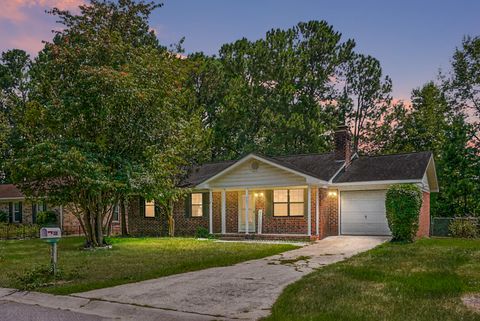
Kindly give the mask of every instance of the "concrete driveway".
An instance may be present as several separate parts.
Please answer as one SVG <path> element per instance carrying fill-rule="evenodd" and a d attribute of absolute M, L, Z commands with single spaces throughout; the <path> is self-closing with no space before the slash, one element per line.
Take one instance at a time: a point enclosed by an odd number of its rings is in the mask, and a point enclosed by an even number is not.
<path fill-rule="evenodd" d="M 212 268 L 129 284 L 74 294 L 72 296 L 88 299 L 153 308 L 168 311 L 169 315 L 175 311 L 196 320 L 233 319 L 255 320 L 268 314 L 271 307 L 286 285 L 295 282 L 303 276 L 317 268 L 343 260 L 358 253 L 371 249 L 389 239 L 385 237 L 361 236 L 336 236 L 330 237 L 299 249 L 262 259 L 250 261 L 227 267 Z"/>

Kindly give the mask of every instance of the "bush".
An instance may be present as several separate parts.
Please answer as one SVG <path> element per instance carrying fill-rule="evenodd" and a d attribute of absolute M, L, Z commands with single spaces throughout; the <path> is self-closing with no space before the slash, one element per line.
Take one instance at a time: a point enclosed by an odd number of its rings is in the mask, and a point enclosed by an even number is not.
<path fill-rule="evenodd" d="M 210 236 L 209 230 L 207 228 L 203 227 L 197 227 L 196 233 L 196 237 L 199 238 L 209 238 Z"/>
<path fill-rule="evenodd" d="M 47 226 L 56 225 L 57 223 L 57 216 L 55 212 L 53 211 L 44 211 L 37 214 L 36 221 L 37 224 L 43 226 Z"/>
<path fill-rule="evenodd" d="M 449 227 L 449 231 L 452 237 L 466 238 L 478 238 L 478 230 L 476 220 L 468 218 L 456 218 L 450 222 Z"/>
<path fill-rule="evenodd" d="M 419 187 L 413 184 L 399 184 L 397 185 L 392 185 L 387 192 L 386 197 L 386 213 L 389 227 L 392 233 L 393 241 L 413 242 L 413 241 L 418 230 L 418 225 L 420 210 L 422 203 L 422 193 Z"/>
<path fill-rule="evenodd" d="M 8 214 L 5 212 L 0 210 L 0 223 L 7 223 L 8 221 Z"/>

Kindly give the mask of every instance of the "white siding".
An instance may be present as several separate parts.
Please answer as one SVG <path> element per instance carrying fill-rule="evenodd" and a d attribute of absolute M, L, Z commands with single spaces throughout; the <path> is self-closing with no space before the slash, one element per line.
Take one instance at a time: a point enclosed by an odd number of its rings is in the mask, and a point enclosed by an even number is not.
<path fill-rule="evenodd" d="M 229 171 L 208 183 L 210 188 L 258 187 L 277 186 L 291 186 L 306 185 L 306 180 L 304 177 L 259 161 L 255 160 L 251 161 L 248 161 Z M 252 162 L 258 163 L 258 167 L 256 170 L 252 169 Z"/>
<path fill-rule="evenodd" d="M 428 191 L 429 193 L 430 189 L 427 175 L 427 173 L 425 173 L 422 179 L 422 188 L 424 191 Z"/>

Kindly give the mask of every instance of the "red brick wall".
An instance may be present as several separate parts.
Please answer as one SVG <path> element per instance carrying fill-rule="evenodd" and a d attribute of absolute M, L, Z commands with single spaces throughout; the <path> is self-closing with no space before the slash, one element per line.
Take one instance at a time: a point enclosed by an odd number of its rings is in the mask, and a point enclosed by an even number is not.
<path fill-rule="evenodd" d="M 328 196 L 328 190 L 321 188 L 319 191 L 320 205 L 319 209 L 320 221 L 319 228 L 320 239 L 329 236 L 338 235 L 339 220 L 338 201 L 339 193 L 336 189 L 337 196 Z"/>
<path fill-rule="evenodd" d="M 419 223 L 419 228 L 417 233 L 417 237 L 419 238 L 424 237 L 428 237 L 430 234 L 430 193 L 426 192 L 423 192 L 422 201 L 422 205 L 420 210 Z"/>
<path fill-rule="evenodd" d="M 234 191 L 232 192 L 226 192 L 226 232 L 229 233 L 238 233 L 238 192 Z"/>

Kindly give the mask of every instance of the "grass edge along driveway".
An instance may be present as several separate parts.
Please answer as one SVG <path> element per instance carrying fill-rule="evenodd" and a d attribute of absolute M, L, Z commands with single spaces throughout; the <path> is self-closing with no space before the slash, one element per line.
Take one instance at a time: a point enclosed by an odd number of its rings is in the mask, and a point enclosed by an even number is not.
<path fill-rule="evenodd" d="M 306 276 L 299 281 L 288 286 L 283 292 L 272 308 L 272 314 L 264 320 L 313 320 L 324 321 L 391 320 L 395 321 L 434 320 L 450 321 L 463 320 L 480 320 L 480 315 L 466 308 L 461 301 L 461 296 L 467 293 L 480 293 L 480 240 L 448 239 L 437 239 L 433 238 L 420 240 L 411 244 L 402 244 L 388 243 L 339 263 L 325 267 Z"/>
<path fill-rule="evenodd" d="M 0 241 L 0 287 L 8 287 L 32 290 L 56 294 L 68 294 L 145 280 L 169 275 L 215 267 L 233 265 L 240 262 L 266 257 L 297 248 L 298 247 L 290 244 L 272 244 L 229 242 L 215 242 L 211 240 L 199 240 L 191 238 L 111 238 L 112 249 L 82 250 L 83 238 L 79 237 L 69 237 L 60 239 L 58 253 L 59 277 L 54 282 L 49 276 L 45 277 L 50 260 L 49 245 L 37 239 L 33 240 L 22 240 Z"/>

